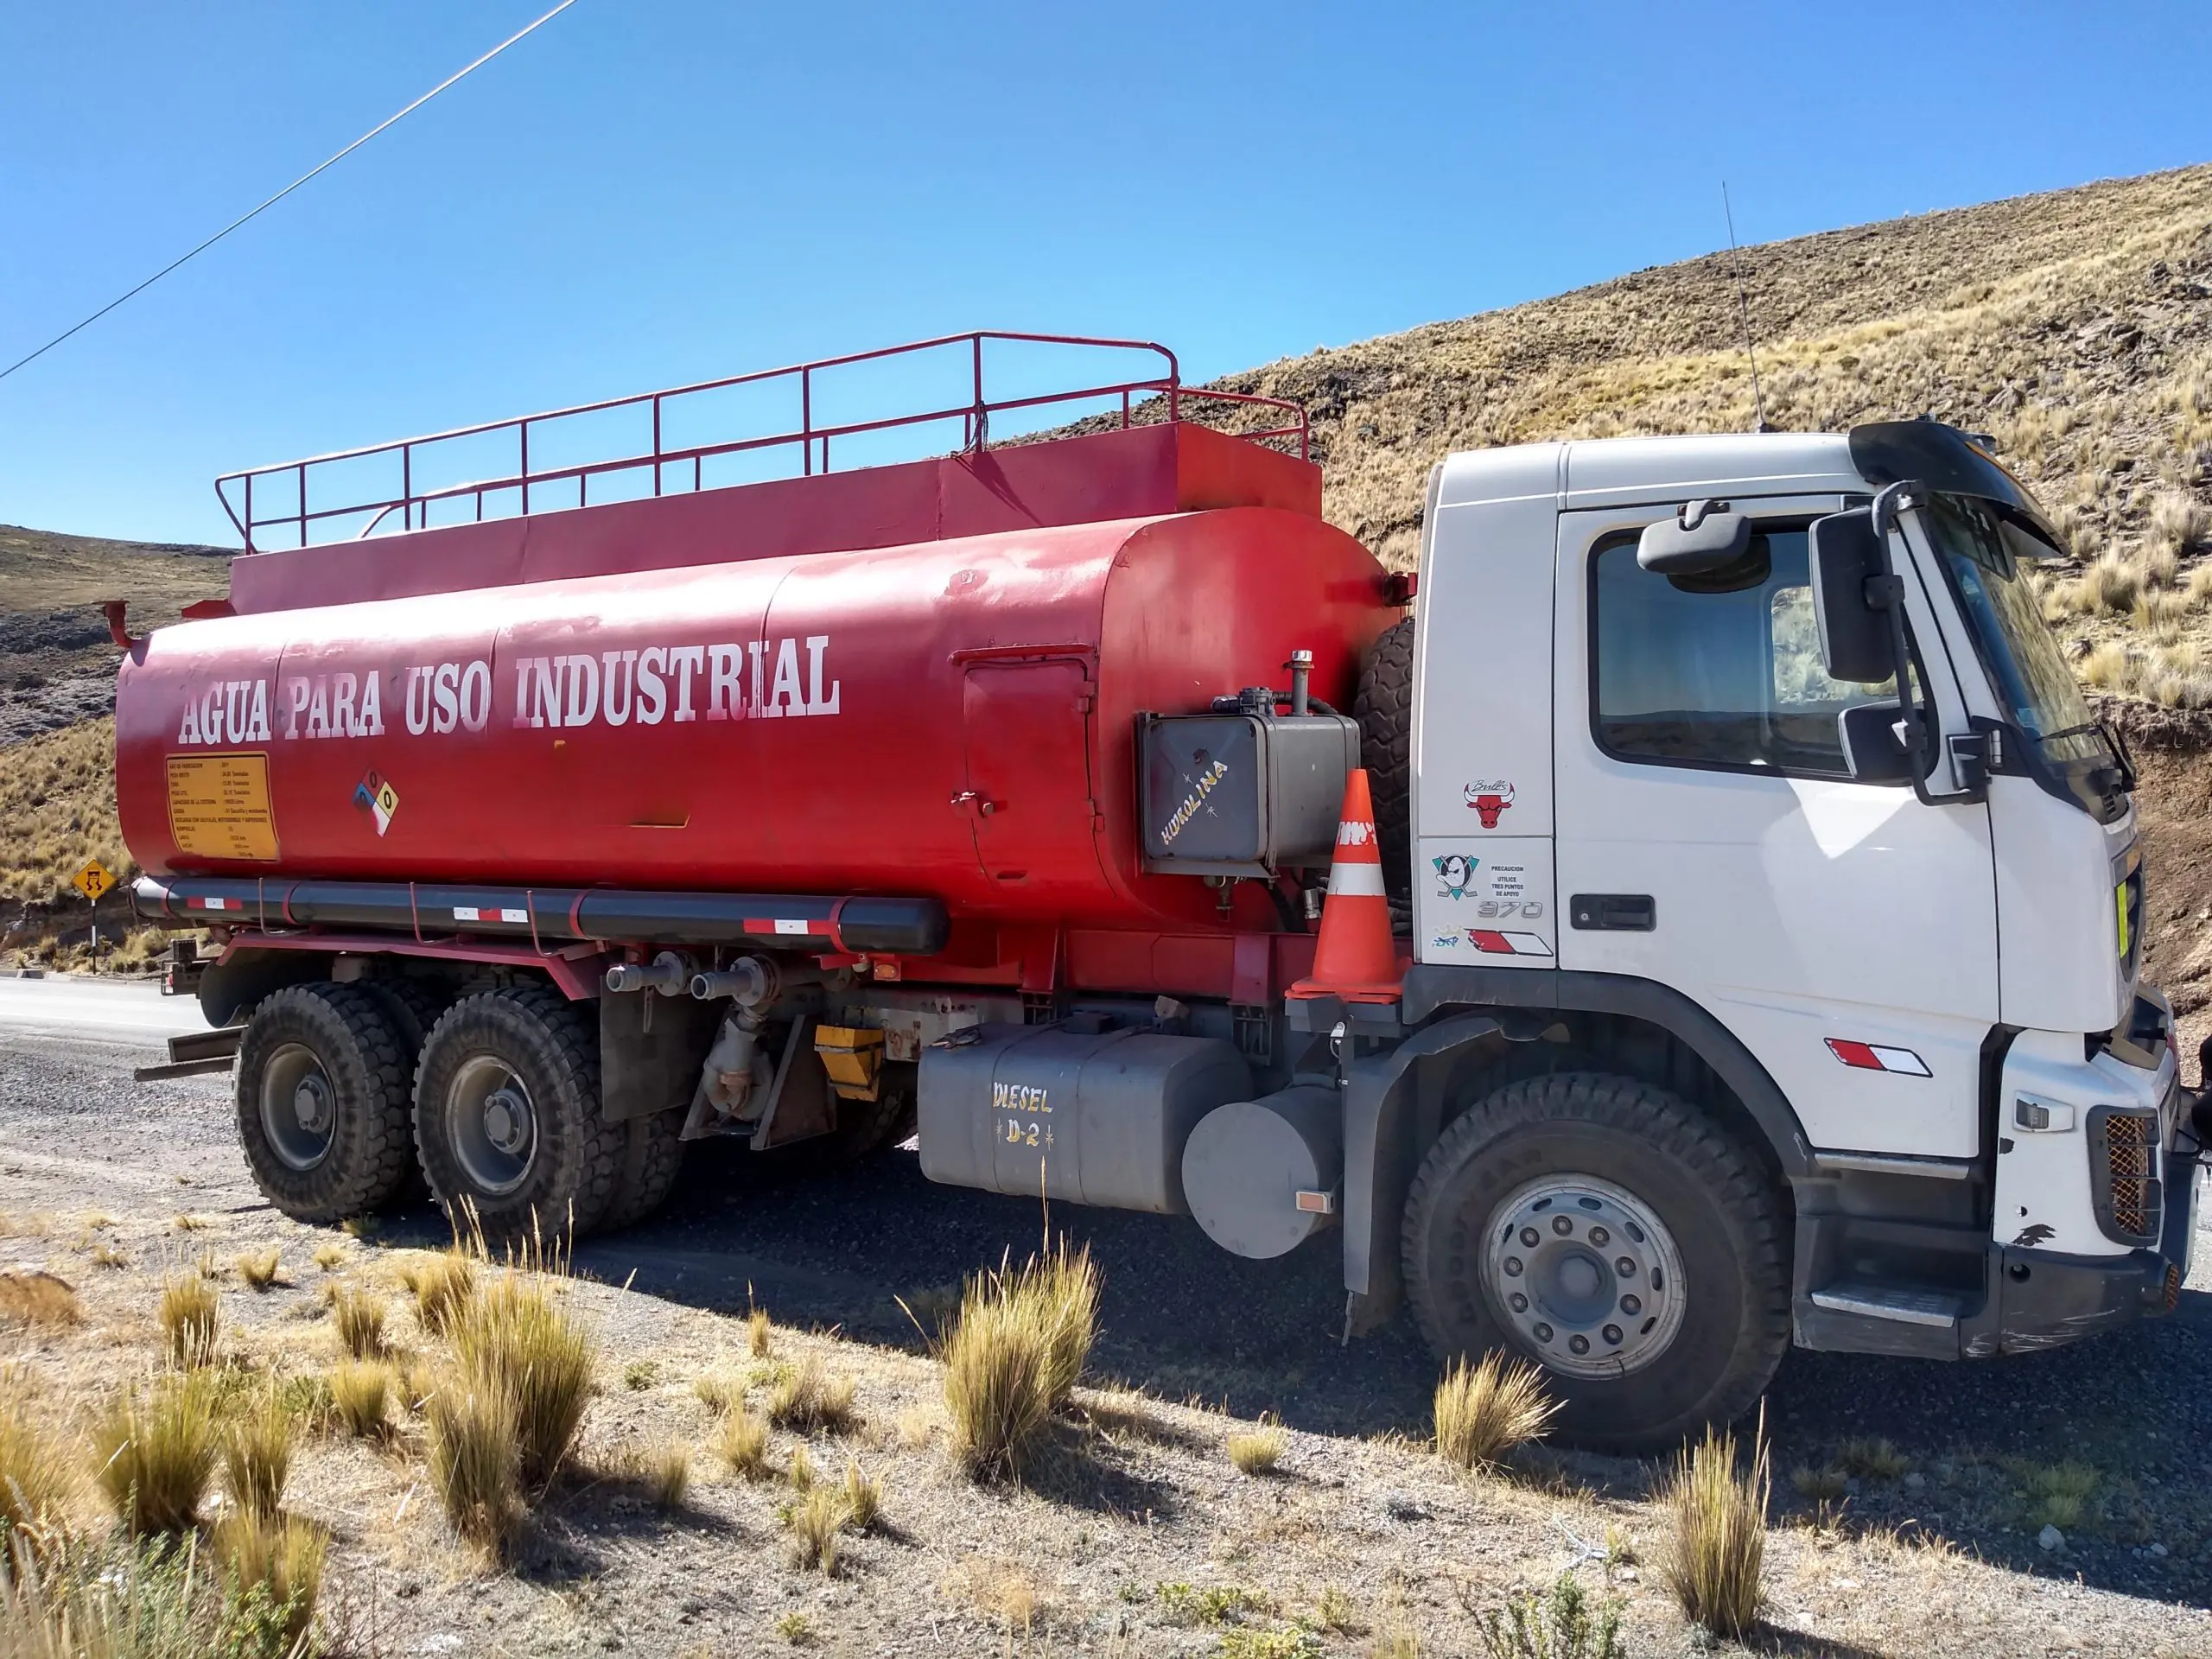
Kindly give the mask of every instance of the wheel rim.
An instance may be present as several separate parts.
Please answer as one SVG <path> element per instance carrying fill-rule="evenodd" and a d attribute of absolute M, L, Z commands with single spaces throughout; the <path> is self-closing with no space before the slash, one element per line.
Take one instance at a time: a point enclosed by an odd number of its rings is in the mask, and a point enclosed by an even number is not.
<path fill-rule="evenodd" d="M 328 1156 L 335 1135 L 338 1096 L 320 1059 L 311 1049 L 298 1044 L 284 1044 L 274 1051 L 263 1069 L 258 1111 L 265 1141 L 280 1162 L 291 1170 L 302 1173 L 315 1169 Z"/>
<path fill-rule="evenodd" d="M 1626 1375 L 1656 1361 L 1671 1343 L 1682 1324 L 1687 1290 L 1676 1242 L 1654 1212 L 1631 1192 L 1598 1178 L 1570 1174 L 1542 1177 L 1519 1188 L 1495 1209 L 1488 1227 L 1483 1267 L 1486 1289 L 1499 1313 L 1548 1368 L 1567 1375 L 1598 1377 Z"/>
<path fill-rule="evenodd" d="M 486 1195 L 503 1196 L 520 1188 L 534 1163 L 537 1144 L 534 1109 L 525 1085 L 512 1068 L 494 1056 L 477 1056 L 459 1067 L 448 1093 L 445 1115 L 448 1144 L 470 1183 Z"/>

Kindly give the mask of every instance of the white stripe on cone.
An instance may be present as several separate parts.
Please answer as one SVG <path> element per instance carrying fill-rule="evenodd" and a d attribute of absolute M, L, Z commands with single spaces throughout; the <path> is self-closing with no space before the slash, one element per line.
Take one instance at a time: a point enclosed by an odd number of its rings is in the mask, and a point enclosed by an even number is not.
<path fill-rule="evenodd" d="M 1386 897 L 1382 870 L 1379 863 L 1338 860 L 1332 862 L 1327 888 L 1330 895 L 1382 899 Z"/>

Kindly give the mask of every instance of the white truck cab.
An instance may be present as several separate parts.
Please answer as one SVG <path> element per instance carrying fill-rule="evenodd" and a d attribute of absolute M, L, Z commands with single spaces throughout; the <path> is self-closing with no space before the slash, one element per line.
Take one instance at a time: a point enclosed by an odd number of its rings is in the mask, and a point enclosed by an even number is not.
<path fill-rule="evenodd" d="M 1821 435 L 1772 434 L 1546 443 L 1452 455 L 1431 475 L 1407 685 L 1404 841 L 1379 803 L 1386 860 L 1401 859 L 1414 960 L 1389 1026 L 1354 1007 L 1307 1014 L 1345 1022 L 1347 1279 L 1356 1321 L 1395 1302 L 1400 1275 L 1429 1339 L 1445 1352 L 1510 1346 L 1552 1370 L 1583 1438 L 1649 1445 L 1754 1399 L 1787 1345 L 1956 1357 L 2035 1349 L 2171 1306 L 2189 1262 L 2196 1147 L 2177 1083 L 2169 1006 L 2138 977 L 2144 905 L 2129 762 L 2115 734 L 2092 716 L 2045 623 L 2026 566 L 2056 549 L 2039 510 L 1980 445 L 1942 424 L 1914 421 Z M 1388 684 L 1363 693 L 1370 747 Z"/>

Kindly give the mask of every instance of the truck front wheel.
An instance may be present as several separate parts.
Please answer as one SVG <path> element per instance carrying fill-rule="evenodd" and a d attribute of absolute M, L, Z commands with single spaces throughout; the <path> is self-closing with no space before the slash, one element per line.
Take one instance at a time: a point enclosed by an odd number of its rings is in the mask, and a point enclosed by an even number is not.
<path fill-rule="evenodd" d="M 236 1075 L 236 1099 L 241 1141 L 257 1186 L 280 1212 L 302 1223 L 327 1224 L 373 1212 L 389 1203 L 401 1188 L 413 1163 L 408 1130 L 408 1073 L 402 1042 L 381 1002 L 356 986 L 313 982 L 281 988 L 257 1004 L 241 1041 Z"/>
<path fill-rule="evenodd" d="M 601 1112 L 595 1034 L 569 1003 L 547 988 L 518 986 L 463 997 L 439 1019 L 424 1042 L 415 1090 L 415 1133 L 423 1168 L 441 1205 L 456 1217 L 471 1210 L 486 1234 L 493 1237 L 581 1236 L 598 1227 L 609 1208 L 626 1152 L 626 1125 L 605 1123 Z"/>
<path fill-rule="evenodd" d="M 1667 1091 L 1625 1077 L 1579 1071 L 1522 1079 L 1490 1093 L 1450 1125 L 1423 1161 L 1408 1204 L 1403 1239 L 1407 1289 L 1426 1339 L 1443 1360 L 1501 1349 L 1541 1365 L 1560 1409 L 1561 1435 L 1582 1446 L 1639 1452 L 1669 1446 L 1702 1425 L 1737 1417 L 1764 1391 L 1788 1344 L 1789 1302 L 1783 1216 L 1772 1183 L 1755 1157 L 1716 1123 Z"/>

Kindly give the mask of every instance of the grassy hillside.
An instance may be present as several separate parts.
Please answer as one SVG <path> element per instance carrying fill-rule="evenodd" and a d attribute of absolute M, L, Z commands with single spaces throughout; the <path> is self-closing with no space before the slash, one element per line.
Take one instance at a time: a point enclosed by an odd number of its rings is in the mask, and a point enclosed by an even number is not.
<path fill-rule="evenodd" d="M 1745 250 L 1742 255 L 1767 422 L 1779 429 L 1827 430 L 1924 413 L 1995 437 L 1999 454 L 2056 516 L 2078 558 L 2050 574 L 2050 609 L 2088 682 L 2172 704 L 2212 704 L 2212 166 L 1844 230 Z M 1281 361 L 1217 382 L 1223 388 L 1297 397 L 1313 414 L 1330 518 L 1402 567 L 1415 556 L 1426 470 L 1448 450 L 1551 438 L 1750 429 L 1755 404 L 1726 253 L 1630 275 L 1554 298 Z"/>
<path fill-rule="evenodd" d="M 111 541 L 0 525 L 0 747 L 96 716 L 111 709 L 116 654 L 99 607 L 104 600 L 123 598 L 130 601 L 130 626 L 137 631 L 175 620 L 183 605 L 227 593 L 228 555 L 217 548 Z"/>

